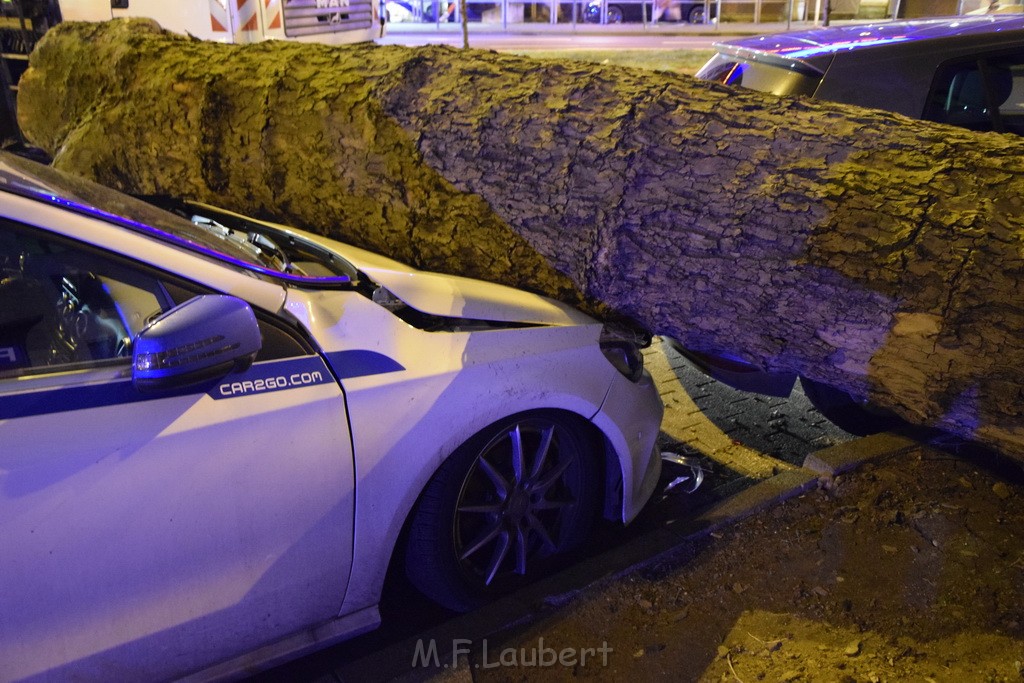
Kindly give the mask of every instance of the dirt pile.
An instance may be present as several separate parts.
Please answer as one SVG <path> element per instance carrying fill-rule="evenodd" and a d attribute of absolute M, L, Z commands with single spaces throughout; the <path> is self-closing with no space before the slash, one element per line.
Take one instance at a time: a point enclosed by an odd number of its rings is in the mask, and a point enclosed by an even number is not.
<path fill-rule="evenodd" d="M 574 676 L 606 680 L 851 681 L 1024 681 L 1024 474 L 1017 465 L 1005 465 L 985 454 L 967 459 L 924 447 L 911 456 L 874 463 L 824 484 L 820 489 L 687 547 L 649 568 L 612 582 L 554 615 L 497 644 L 492 639 L 491 648 L 536 648 L 540 638 L 551 649 L 598 647 L 604 643 L 613 650 L 606 661 L 593 657 L 583 666 L 474 668 L 474 680 L 555 680 Z"/>

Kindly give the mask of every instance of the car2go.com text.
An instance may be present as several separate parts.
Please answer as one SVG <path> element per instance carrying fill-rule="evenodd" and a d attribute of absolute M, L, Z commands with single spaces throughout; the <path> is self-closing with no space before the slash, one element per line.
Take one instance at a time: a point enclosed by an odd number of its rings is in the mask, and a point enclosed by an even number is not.
<path fill-rule="evenodd" d="M 305 386 L 320 384 L 326 381 L 324 375 L 319 371 L 314 371 L 239 380 L 219 384 L 214 392 L 214 398 L 228 398 L 236 396 L 273 391 Z"/>

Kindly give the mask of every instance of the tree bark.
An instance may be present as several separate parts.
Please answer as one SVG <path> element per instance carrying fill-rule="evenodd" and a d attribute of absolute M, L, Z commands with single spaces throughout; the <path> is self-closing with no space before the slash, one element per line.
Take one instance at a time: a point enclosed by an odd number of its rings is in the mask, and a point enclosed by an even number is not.
<path fill-rule="evenodd" d="M 914 423 L 940 426 L 1024 458 L 1022 304 L 1024 265 L 1024 141 L 1014 136 L 976 133 L 853 107 L 732 90 L 677 75 L 579 63 L 552 63 L 485 51 L 365 45 L 338 48 L 281 42 L 231 46 L 184 39 L 135 21 L 61 25 L 42 40 L 21 83 L 18 115 L 28 137 L 55 155 L 55 165 L 127 191 L 182 195 L 323 232 L 425 268 L 483 278 L 541 291 L 606 315 L 621 315 L 697 350 L 734 354 L 770 369 L 794 371 L 888 406 Z"/>

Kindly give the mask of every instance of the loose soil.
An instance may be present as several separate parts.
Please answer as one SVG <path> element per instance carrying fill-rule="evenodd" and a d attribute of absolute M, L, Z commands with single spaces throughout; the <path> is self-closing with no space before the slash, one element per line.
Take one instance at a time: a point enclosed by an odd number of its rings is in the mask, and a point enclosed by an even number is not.
<path fill-rule="evenodd" d="M 859 470 L 821 483 L 821 488 L 689 545 L 643 569 L 612 579 L 542 620 L 505 637 L 487 639 L 488 653 L 476 648 L 467 662 L 474 681 L 597 679 L 615 681 L 677 680 L 736 681 L 1019 681 L 1024 677 L 1024 478 L 1019 463 L 1005 464 L 987 453 L 964 456 L 924 447 L 913 454 L 862 466 Z M 551 662 L 551 652 L 567 650 L 565 665 Z"/>

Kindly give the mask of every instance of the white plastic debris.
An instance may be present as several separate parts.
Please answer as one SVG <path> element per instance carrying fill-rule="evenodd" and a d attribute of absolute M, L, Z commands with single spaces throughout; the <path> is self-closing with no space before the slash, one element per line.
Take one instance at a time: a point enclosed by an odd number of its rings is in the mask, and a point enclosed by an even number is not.
<path fill-rule="evenodd" d="M 689 474 L 676 477 L 665 487 L 664 494 L 677 490 L 689 494 L 694 492 L 703 484 L 705 470 L 702 466 L 699 458 L 677 454 L 672 452 L 662 451 L 661 456 L 663 461 L 689 469 Z"/>

